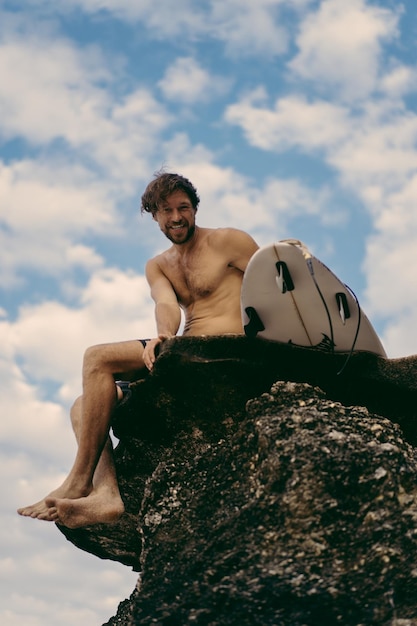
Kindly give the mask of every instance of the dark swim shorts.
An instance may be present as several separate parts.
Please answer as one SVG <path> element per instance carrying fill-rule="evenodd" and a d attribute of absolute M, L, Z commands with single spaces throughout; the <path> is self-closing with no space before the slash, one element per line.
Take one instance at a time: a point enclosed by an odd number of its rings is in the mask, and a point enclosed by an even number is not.
<path fill-rule="evenodd" d="M 124 404 L 128 401 L 132 394 L 131 385 L 131 381 L 121 380 L 116 380 L 115 383 L 122 391 L 123 397 L 118 401 L 117 406 L 120 406 Z M 142 345 L 144 349 L 147 343 L 151 339 L 137 339 Z"/>

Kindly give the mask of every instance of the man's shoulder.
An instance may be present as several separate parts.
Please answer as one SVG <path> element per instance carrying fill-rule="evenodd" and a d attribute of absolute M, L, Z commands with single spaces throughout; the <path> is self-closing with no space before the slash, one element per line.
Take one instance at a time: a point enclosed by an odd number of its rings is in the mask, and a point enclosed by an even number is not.
<path fill-rule="evenodd" d="M 162 251 L 157 254 L 149 259 L 148 258 L 147 264 L 158 264 L 171 255 L 173 246 L 172 246 Z"/>
<path fill-rule="evenodd" d="M 156 271 L 161 270 L 164 265 L 168 262 L 171 252 L 172 247 L 157 254 L 151 258 L 147 260 L 146 265 L 146 272 L 152 271 Z"/>
<path fill-rule="evenodd" d="M 210 243 L 214 246 L 229 246 L 234 245 L 239 248 L 243 246 L 245 247 L 249 245 L 256 245 L 253 239 L 249 234 L 242 230 L 230 227 L 223 227 L 215 229 L 210 229 L 209 238 Z"/>
<path fill-rule="evenodd" d="M 215 240 L 236 239 L 249 238 L 250 236 L 244 231 L 236 228 L 230 227 L 221 227 L 213 229 L 207 229 L 209 237 Z"/>

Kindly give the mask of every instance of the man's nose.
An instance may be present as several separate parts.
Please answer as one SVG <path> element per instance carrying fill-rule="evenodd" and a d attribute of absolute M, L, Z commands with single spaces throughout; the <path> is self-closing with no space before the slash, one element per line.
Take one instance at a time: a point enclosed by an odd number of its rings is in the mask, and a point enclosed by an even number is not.
<path fill-rule="evenodd" d="M 176 209 L 173 209 L 172 215 L 171 218 L 174 222 L 181 221 L 182 217 L 181 213 Z"/>

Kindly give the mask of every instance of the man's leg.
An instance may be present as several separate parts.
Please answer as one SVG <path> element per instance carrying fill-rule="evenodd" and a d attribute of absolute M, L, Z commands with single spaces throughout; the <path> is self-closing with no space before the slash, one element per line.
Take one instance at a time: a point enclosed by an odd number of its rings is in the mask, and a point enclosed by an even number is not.
<path fill-rule="evenodd" d="M 106 344 L 89 348 L 85 353 L 83 368 L 83 397 L 80 409 L 81 417 L 77 426 L 78 450 L 74 464 L 68 476 L 61 486 L 40 502 L 17 511 L 22 515 L 49 521 L 59 521 L 59 510 L 66 519 L 67 525 L 73 525 L 69 512 L 70 504 L 66 501 L 83 499 L 86 505 L 87 496 L 92 507 L 96 507 L 99 487 L 101 492 L 110 472 L 114 470 L 108 437 L 111 415 L 116 402 L 116 388 L 113 374 L 143 369 L 143 345 L 138 341 L 128 341 L 123 343 Z"/>
<path fill-rule="evenodd" d="M 45 499 L 48 507 L 48 516 L 63 525 L 71 528 L 75 528 L 91 524 L 102 523 L 110 523 L 116 521 L 124 511 L 124 505 L 120 495 L 113 459 L 113 450 L 110 438 L 108 438 L 98 462 L 93 478 L 93 490 L 89 496 L 76 499 L 60 499 L 52 496 Z M 71 419 L 77 442 L 79 442 L 82 414 L 82 396 L 74 404 L 71 411 Z"/>

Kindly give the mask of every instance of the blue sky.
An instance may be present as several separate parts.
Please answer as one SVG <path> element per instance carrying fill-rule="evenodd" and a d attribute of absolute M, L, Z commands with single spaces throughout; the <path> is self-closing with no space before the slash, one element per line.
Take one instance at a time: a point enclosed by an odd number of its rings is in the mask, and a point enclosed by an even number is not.
<path fill-rule="evenodd" d="M 37 626 L 49 621 L 65 626 L 101 624 L 114 614 L 118 603 L 133 590 L 137 576 L 123 567 L 91 557 L 68 544 L 53 525 L 17 517 L 15 509 L 38 499 L 60 483 L 70 467 L 75 448 L 68 422 L 68 408 L 79 393 L 82 352 L 91 344 L 154 334 L 153 310 L 143 272 L 146 259 L 166 247 L 166 241 L 150 217 L 138 215 L 140 193 L 161 165 L 190 177 L 202 195 L 197 223 L 207 227 L 232 226 L 249 231 L 261 245 L 287 237 L 300 238 L 355 291 L 391 357 L 417 353 L 417 280 L 415 266 L 417 243 L 417 6 L 414 0 L 175 0 L 61 0 L 2 0 L 0 7 L 0 210 L 1 457 L 1 623 L 5 626 Z"/>

